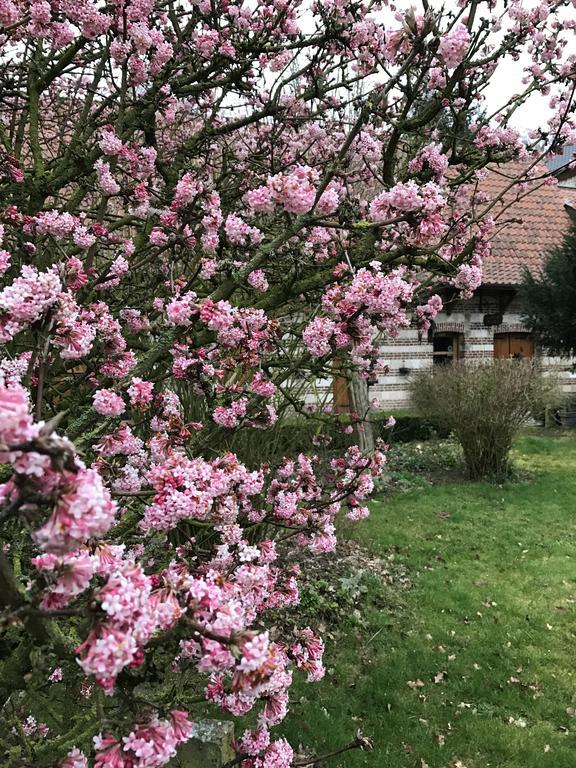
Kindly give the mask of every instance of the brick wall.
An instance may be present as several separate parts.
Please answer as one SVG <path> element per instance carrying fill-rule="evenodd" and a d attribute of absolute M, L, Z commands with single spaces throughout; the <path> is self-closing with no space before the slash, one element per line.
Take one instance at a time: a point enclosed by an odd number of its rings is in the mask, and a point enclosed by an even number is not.
<path fill-rule="evenodd" d="M 494 355 L 494 335 L 498 333 L 514 333 L 527 331 L 522 322 L 521 305 L 516 297 L 506 307 L 501 325 L 488 327 L 483 323 L 486 314 L 499 312 L 502 307 L 501 294 L 485 292 L 466 302 L 454 303 L 451 313 L 441 312 L 436 319 L 436 331 L 459 333 L 462 341 L 461 356 L 468 360 L 492 359 Z M 390 368 L 388 374 L 380 377 L 378 383 L 370 387 L 370 396 L 381 401 L 383 409 L 410 407 L 409 384 L 411 376 L 415 371 L 433 366 L 433 345 L 426 334 L 421 334 L 415 329 L 411 328 L 402 331 L 397 339 L 385 341 L 382 346 L 382 357 Z M 576 397 L 576 378 L 571 375 L 573 361 L 543 356 L 536 349 L 536 355 L 540 357 L 544 371 L 558 371 L 561 376 L 563 389 Z M 400 369 L 408 369 L 409 373 L 400 373 Z"/>

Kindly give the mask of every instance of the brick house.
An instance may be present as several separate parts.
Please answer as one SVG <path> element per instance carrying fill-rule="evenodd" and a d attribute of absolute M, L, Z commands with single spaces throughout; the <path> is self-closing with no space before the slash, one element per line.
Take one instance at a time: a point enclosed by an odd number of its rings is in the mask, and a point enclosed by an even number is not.
<path fill-rule="evenodd" d="M 541 185 L 527 193 L 510 192 L 495 206 L 494 215 L 499 217 L 498 233 L 494 237 L 491 257 L 485 262 L 483 283 L 471 299 L 464 301 L 456 299 L 445 290 L 445 310 L 439 314 L 429 333 L 423 334 L 412 328 L 401 331 L 399 338 L 383 343 L 382 355 L 389 367 L 389 372 L 368 388 L 370 398 L 377 398 L 386 410 L 410 406 L 409 384 L 411 375 L 417 370 L 437 364 L 447 364 L 460 359 L 475 360 L 515 356 L 538 357 L 544 370 L 560 369 L 564 390 L 576 394 L 576 375 L 571 361 L 547 357 L 535 344 L 522 321 L 523 308 L 518 293 L 524 268 L 537 272 L 550 248 L 560 243 L 572 217 L 576 218 L 576 171 L 569 171 L 565 163 L 557 162 L 549 169 L 558 174 L 558 186 Z M 493 200 L 518 173 L 518 166 L 511 164 L 491 171 L 481 187 Z M 348 396 L 342 389 L 342 381 L 333 383 L 334 404 L 343 407 Z"/>

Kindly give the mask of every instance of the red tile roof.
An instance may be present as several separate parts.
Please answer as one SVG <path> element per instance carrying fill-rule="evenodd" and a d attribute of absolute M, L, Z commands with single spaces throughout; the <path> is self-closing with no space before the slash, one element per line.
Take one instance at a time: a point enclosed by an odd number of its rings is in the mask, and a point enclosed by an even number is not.
<path fill-rule="evenodd" d="M 497 202 L 491 212 L 497 222 L 497 229 L 492 242 L 492 255 L 484 261 L 484 285 L 513 285 L 521 282 L 525 266 L 532 272 L 539 270 L 548 251 L 560 242 L 570 222 L 564 203 L 572 203 L 576 208 L 576 189 L 546 185 L 539 181 L 524 191 L 517 185 L 505 194 L 502 201 Z M 491 168 L 486 179 L 482 181 L 480 188 L 493 200 L 522 172 L 523 166 L 519 163 L 509 163 L 501 166 Z M 543 164 L 537 171 L 538 177 L 549 173 Z"/>

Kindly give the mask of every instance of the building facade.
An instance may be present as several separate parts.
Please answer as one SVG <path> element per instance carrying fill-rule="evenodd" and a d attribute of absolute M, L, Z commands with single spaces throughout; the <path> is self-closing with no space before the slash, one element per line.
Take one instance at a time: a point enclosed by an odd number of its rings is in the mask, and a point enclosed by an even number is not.
<path fill-rule="evenodd" d="M 388 373 L 380 377 L 377 383 L 369 387 L 370 398 L 376 398 L 384 410 L 396 410 L 410 407 L 410 382 L 416 372 L 437 365 L 449 364 L 459 360 L 470 360 L 477 361 L 512 357 L 537 358 L 544 372 L 553 372 L 561 377 L 563 391 L 576 397 L 576 372 L 572 361 L 546 356 L 535 344 L 522 320 L 522 305 L 516 294 L 511 298 L 496 289 L 482 287 L 471 300 L 456 302 L 449 313 L 441 312 L 429 333 L 423 334 L 412 328 L 403 330 L 397 339 L 385 342 L 382 347 L 382 355 L 388 366 Z"/>
<path fill-rule="evenodd" d="M 570 171 L 565 164 L 556 162 L 550 170 L 557 175 L 557 184 L 551 184 L 544 179 L 548 172 L 544 166 L 536 170 L 543 180 L 529 190 L 516 186 L 508 189 L 511 180 L 523 169 L 515 163 L 491 170 L 481 187 L 489 199 L 498 201 L 494 207 L 497 229 L 492 244 L 492 254 L 484 265 L 483 283 L 470 300 L 462 301 L 446 293 L 443 312 L 439 313 L 429 332 L 424 334 L 414 328 L 404 329 L 396 339 L 383 341 L 382 356 L 389 370 L 369 387 L 369 398 L 378 400 L 385 411 L 410 407 L 410 381 L 417 371 L 436 365 L 450 364 L 459 360 L 484 360 L 513 357 L 536 358 L 544 371 L 558 374 L 565 392 L 576 400 L 576 368 L 571 360 L 547 357 L 535 344 L 523 322 L 524 309 L 519 293 L 525 269 L 537 273 L 550 249 L 560 244 L 570 221 L 576 219 L 576 171 Z M 333 382 L 333 402 L 339 410 L 347 406 L 347 395 L 342 380 Z"/>

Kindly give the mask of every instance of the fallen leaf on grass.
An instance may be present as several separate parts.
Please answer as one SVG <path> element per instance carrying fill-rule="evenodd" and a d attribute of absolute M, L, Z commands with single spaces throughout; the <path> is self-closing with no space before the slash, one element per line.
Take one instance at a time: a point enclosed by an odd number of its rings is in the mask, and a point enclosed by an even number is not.
<path fill-rule="evenodd" d="M 424 687 L 425 683 L 420 679 L 416 679 L 415 681 L 408 681 L 407 684 L 412 690 L 419 688 Z"/>
<path fill-rule="evenodd" d="M 508 720 L 508 723 L 517 727 L 522 728 L 526 728 L 528 724 L 525 718 L 521 717 L 517 718 L 510 716 Z"/>
<path fill-rule="evenodd" d="M 445 677 L 447 673 L 444 671 L 439 671 L 434 675 L 433 680 L 435 684 L 438 684 L 444 682 Z"/>

